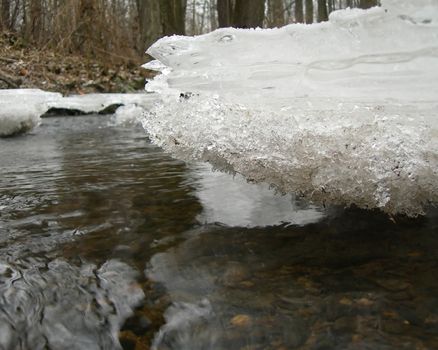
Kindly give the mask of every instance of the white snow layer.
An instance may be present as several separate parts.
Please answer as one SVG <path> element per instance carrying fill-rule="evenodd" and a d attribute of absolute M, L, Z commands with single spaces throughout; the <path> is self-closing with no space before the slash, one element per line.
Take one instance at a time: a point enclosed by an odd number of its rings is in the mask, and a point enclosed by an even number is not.
<path fill-rule="evenodd" d="M 36 89 L 18 89 L 16 90 L 0 90 L 0 137 L 9 136 L 26 132 L 31 130 L 40 123 L 40 115 L 47 111 L 49 103 L 62 97 L 62 95 L 57 93 L 51 93 Z"/>
<path fill-rule="evenodd" d="M 211 161 L 218 166 L 237 171 L 249 179 L 270 183 L 284 191 L 296 193 L 316 202 L 357 206 L 363 208 L 379 208 L 387 213 L 414 216 L 422 214 L 429 205 L 438 203 L 438 4 L 435 0 L 382 0 L 382 7 L 367 10 L 349 9 L 332 13 L 329 22 L 311 25 L 294 24 L 279 29 L 249 30 L 226 28 L 196 37 L 173 36 L 160 39 L 147 52 L 159 61 L 146 65 L 164 73 L 146 85 L 148 91 L 159 91 L 162 99 L 144 116 L 143 125 L 155 142 L 180 156 Z"/>
<path fill-rule="evenodd" d="M 57 109 L 81 111 L 85 114 L 90 113 L 98 113 L 113 105 L 121 105 L 128 106 L 139 109 L 148 107 L 156 97 L 145 93 L 121 94 L 99 94 L 77 95 L 63 97 L 61 94 L 48 92 L 37 89 L 7 89 L 5 90 L 0 90 L 0 137 L 10 136 L 26 132 L 31 130 L 41 122 L 40 116 L 49 110 L 53 108 Z"/>

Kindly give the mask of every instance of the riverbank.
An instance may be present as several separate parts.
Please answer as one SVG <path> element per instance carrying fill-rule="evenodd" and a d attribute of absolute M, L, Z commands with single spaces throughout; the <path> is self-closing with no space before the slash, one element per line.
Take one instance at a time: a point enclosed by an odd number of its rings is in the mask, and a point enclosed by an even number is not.
<path fill-rule="evenodd" d="M 122 59 L 109 59 L 103 63 L 101 60 L 85 58 L 77 55 L 66 55 L 47 50 L 38 50 L 25 44 L 10 33 L 1 33 L 0 38 L 0 89 L 13 88 L 38 88 L 48 91 L 59 92 L 65 95 L 93 93 L 122 93 L 139 91 L 143 90 L 146 78 L 152 77 L 153 73 L 140 67 L 141 63 L 134 60 Z"/>

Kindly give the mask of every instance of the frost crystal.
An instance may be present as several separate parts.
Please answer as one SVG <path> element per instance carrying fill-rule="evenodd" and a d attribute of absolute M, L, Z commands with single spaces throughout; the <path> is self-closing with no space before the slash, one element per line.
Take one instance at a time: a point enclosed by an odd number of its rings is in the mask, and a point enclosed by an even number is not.
<path fill-rule="evenodd" d="M 368 10 L 349 9 L 332 13 L 329 22 L 312 25 L 291 25 L 278 29 L 258 30 L 222 29 L 197 37 L 172 36 L 161 39 L 147 51 L 160 62 L 151 64 L 164 73 L 149 84 L 148 90 L 160 91 L 161 99 L 144 117 L 143 125 L 156 143 L 182 157 L 206 160 L 220 167 L 239 172 L 249 179 L 270 183 L 282 190 L 302 195 L 315 202 L 357 206 L 363 208 L 379 208 L 387 213 L 414 216 L 422 214 L 427 207 L 438 202 L 438 4 L 435 0 L 403 1 L 385 0 L 381 7 Z"/>
<path fill-rule="evenodd" d="M 345 10 L 332 13 L 329 22 L 310 26 L 293 25 L 271 30 L 253 30 L 223 29 L 198 37 L 166 37 L 154 44 L 148 51 L 164 65 L 156 64 L 164 73 L 149 86 L 161 92 L 162 100 L 144 118 L 143 125 L 158 144 L 184 157 L 206 160 L 240 173 L 252 180 L 269 182 L 284 191 L 297 193 L 314 201 L 381 209 L 392 214 L 400 213 L 413 216 L 423 213 L 427 206 L 438 201 L 438 125 L 437 120 L 438 92 L 438 4 L 431 0 L 423 0 L 416 2 L 386 0 L 381 8 Z"/>
<path fill-rule="evenodd" d="M 391 214 L 399 213 L 414 216 L 423 213 L 428 206 L 438 203 L 438 6 L 436 0 L 382 0 L 382 7 L 367 10 L 351 9 L 331 13 L 329 22 L 309 26 L 298 24 L 270 30 L 244 30 L 225 28 L 197 37 L 166 37 L 154 44 L 147 52 L 159 60 L 146 65 L 163 73 L 147 84 L 147 90 L 158 94 L 76 96 L 64 98 L 60 95 L 36 90 L 0 91 L 0 136 L 8 136 L 27 131 L 39 124 L 41 114 L 51 108 L 76 109 L 86 112 L 99 111 L 111 105 L 131 105 L 118 111 L 115 122 L 123 123 L 135 120 L 145 107 L 149 110 L 141 121 L 156 143 L 184 157 L 207 160 L 219 167 L 238 172 L 251 180 L 267 182 L 282 190 L 302 195 L 318 203 L 354 204 L 362 208 L 379 208 Z"/>

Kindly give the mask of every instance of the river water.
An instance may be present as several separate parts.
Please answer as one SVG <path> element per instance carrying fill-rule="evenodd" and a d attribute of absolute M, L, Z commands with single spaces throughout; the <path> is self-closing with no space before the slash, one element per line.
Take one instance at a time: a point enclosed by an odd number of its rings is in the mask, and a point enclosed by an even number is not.
<path fill-rule="evenodd" d="M 116 126 L 105 116 L 45 118 L 43 125 L 28 135 L 0 140 L 0 349 L 161 349 L 165 350 L 230 349 L 437 349 L 438 343 L 438 212 L 432 209 L 426 217 L 411 219 L 352 209 L 314 207 L 289 195 L 283 196 L 265 186 L 248 184 L 240 176 L 215 172 L 206 165 L 179 161 L 149 143 L 142 128 Z"/>

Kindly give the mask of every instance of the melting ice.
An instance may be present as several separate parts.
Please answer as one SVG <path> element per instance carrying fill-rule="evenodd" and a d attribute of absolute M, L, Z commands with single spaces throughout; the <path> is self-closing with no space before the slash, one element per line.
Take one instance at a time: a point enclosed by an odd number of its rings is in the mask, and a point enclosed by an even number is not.
<path fill-rule="evenodd" d="M 349 9 L 331 13 L 329 22 L 311 25 L 294 24 L 279 29 L 249 30 L 226 28 L 196 37 L 168 36 L 155 43 L 147 52 L 159 61 L 147 66 L 164 72 L 147 85 L 147 90 L 160 92 L 161 100 L 145 116 L 143 124 L 155 142 L 180 156 L 210 161 L 219 167 L 239 172 L 249 179 L 269 183 L 286 192 L 292 192 L 319 203 L 354 205 L 363 208 L 378 208 L 391 214 L 419 215 L 438 201 L 438 5 L 435 0 L 402 1 L 382 0 L 382 7 L 367 10 Z"/>
<path fill-rule="evenodd" d="M 137 116 L 143 112 L 143 108 L 147 108 L 156 97 L 149 94 L 142 93 L 122 94 L 99 94 L 77 95 L 64 97 L 58 93 L 52 93 L 37 89 L 6 89 L 0 91 L 0 137 L 11 136 L 27 132 L 38 126 L 41 122 L 40 116 L 51 110 L 74 111 L 85 114 L 94 113 L 99 113 L 106 110 L 110 107 L 114 107 L 125 106 L 123 117 L 117 115 L 114 121 L 119 124 L 134 123 Z"/>
<path fill-rule="evenodd" d="M 10 136 L 28 131 L 40 124 L 40 115 L 44 113 L 48 108 L 48 104 L 52 101 L 59 99 L 63 95 L 56 93 L 45 92 L 37 89 L 15 89 L 13 90 L 0 90 L 0 137 L 5 136 Z"/>

